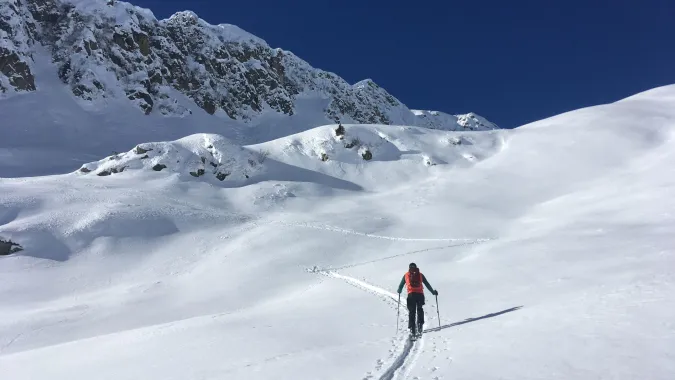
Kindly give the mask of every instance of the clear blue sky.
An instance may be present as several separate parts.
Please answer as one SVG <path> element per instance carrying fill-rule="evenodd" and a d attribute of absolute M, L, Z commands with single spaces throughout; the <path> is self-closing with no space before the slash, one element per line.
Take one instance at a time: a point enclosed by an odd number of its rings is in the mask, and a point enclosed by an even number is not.
<path fill-rule="evenodd" d="M 574 109 L 614 101 L 657 86 L 675 83 L 675 2 L 671 0 L 595 0 L 473 1 L 325 0 L 131 0 L 134 4 L 151 9 L 159 19 L 165 18 L 179 10 L 192 10 L 209 23 L 232 23 L 266 40 L 271 46 L 290 50 L 316 67 L 337 73 L 351 83 L 370 77 L 411 108 L 430 109 L 454 113 L 476 112 L 504 127 L 512 127 Z"/>

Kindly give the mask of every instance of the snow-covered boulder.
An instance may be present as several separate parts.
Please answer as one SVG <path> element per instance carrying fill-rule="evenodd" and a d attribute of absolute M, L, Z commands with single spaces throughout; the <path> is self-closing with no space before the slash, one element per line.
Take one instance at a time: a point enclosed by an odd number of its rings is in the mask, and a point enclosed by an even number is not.
<path fill-rule="evenodd" d="M 104 177 L 123 173 L 143 171 L 148 172 L 164 172 L 175 173 L 182 177 L 191 177 L 219 181 L 232 181 L 248 179 L 262 171 L 265 158 L 264 153 L 252 152 L 234 144 L 220 135 L 212 134 L 196 134 L 171 142 L 155 142 L 140 144 L 126 153 L 114 154 L 102 160 L 83 165 L 77 172 L 83 175 L 94 175 Z"/>

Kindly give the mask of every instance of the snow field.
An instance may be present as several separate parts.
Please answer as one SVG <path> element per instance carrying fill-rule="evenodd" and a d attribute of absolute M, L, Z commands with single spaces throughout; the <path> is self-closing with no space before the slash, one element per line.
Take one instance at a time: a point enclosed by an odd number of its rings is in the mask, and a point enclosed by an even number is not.
<path fill-rule="evenodd" d="M 614 103 L 563 114 L 510 131 L 457 133 L 398 126 L 345 125 L 345 138 L 337 138 L 334 124 L 259 144 L 239 146 L 223 137 L 220 162 L 246 165 L 249 157 L 267 151 L 260 173 L 231 182 L 189 174 L 205 153 L 205 134 L 187 134 L 183 140 L 151 143 L 146 138 L 125 147 L 173 147 L 175 153 L 152 156 L 156 160 L 181 158 L 186 164 L 157 172 L 130 151 L 119 159 L 130 166 L 122 172 L 100 177 L 94 174 L 112 164 L 92 159 L 91 173 L 0 179 L 0 236 L 20 243 L 25 251 L 0 259 L 0 372 L 14 379 L 186 379 L 565 379 L 632 378 L 669 379 L 675 370 L 670 348 L 675 346 L 675 282 L 672 232 L 675 228 L 674 87 L 664 87 Z M 427 332 L 414 346 L 406 343 L 404 331 L 396 332 L 396 288 L 410 261 L 415 261 L 439 293 L 439 303 L 427 293 Z M 363 159 L 363 146 L 372 152 L 371 160 Z M 362 147 L 344 147 L 357 137 Z M 401 309 L 399 327 L 405 327 L 405 309 Z M 460 137 L 470 143 L 452 144 Z"/>

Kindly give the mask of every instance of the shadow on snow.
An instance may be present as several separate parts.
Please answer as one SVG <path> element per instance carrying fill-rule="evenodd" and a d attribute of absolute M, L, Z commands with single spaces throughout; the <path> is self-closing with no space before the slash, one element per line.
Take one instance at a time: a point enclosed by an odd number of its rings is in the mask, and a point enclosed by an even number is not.
<path fill-rule="evenodd" d="M 422 333 L 435 332 L 440 331 L 445 329 L 464 324 L 474 322 L 479 320 L 491 318 L 521 309 L 524 306 L 515 307 L 497 312 L 478 317 L 473 318 L 469 318 L 463 321 L 453 323 L 433 328 L 427 329 Z"/>

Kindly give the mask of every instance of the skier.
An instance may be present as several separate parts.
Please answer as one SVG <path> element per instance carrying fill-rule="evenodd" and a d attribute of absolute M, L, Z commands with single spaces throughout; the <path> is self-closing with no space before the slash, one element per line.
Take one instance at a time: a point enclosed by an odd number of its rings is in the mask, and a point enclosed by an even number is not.
<path fill-rule="evenodd" d="M 407 302 L 407 307 L 409 311 L 409 320 L 408 327 L 412 335 L 415 336 L 423 332 L 424 318 L 423 306 L 425 302 L 424 292 L 422 282 L 433 295 L 438 295 L 438 291 L 434 290 L 419 269 L 415 263 L 409 263 L 409 271 L 405 273 L 398 288 L 398 293 L 401 293 L 404 285 L 406 285 L 408 293 Z M 415 316 L 417 313 L 417 323 L 415 323 Z"/>

